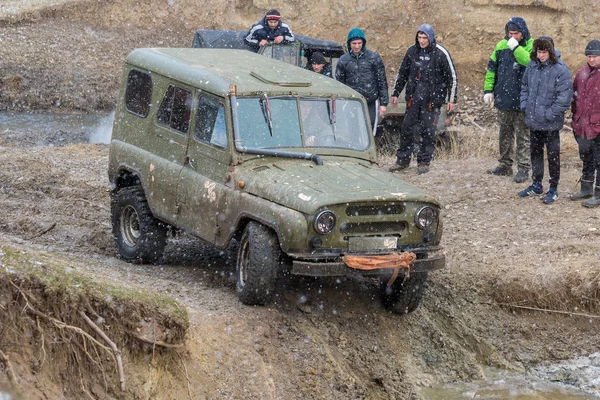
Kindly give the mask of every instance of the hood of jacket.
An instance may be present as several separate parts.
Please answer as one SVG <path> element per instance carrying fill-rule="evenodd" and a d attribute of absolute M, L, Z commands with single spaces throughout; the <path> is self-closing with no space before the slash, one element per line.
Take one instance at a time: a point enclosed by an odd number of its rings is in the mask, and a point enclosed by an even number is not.
<path fill-rule="evenodd" d="M 361 39 L 363 40 L 363 44 L 362 51 L 366 51 L 366 46 L 367 42 L 366 37 L 363 31 L 359 28 L 352 28 L 349 32 L 347 38 L 347 44 L 348 52 L 352 52 L 350 44 L 351 41 L 357 39 Z"/>
<path fill-rule="evenodd" d="M 431 48 L 435 47 L 436 42 L 435 40 L 435 36 L 433 27 L 429 24 L 422 24 L 418 29 L 416 34 L 415 35 L 415 44 L 417 48 L 421 48 L 420 47 L 418 40 L 418 32 L 422 32 L 427 35 L 428 38 L 430 43 L 428 47 Z"/>
<path fill-rule="evenodd" d="M 523 38 L 520 43 L 522 44 L 526 42 L 530 39 L 530 33 L 528 29 L 527 25 L 524 19 L 520 17 L 513 17 L 506 23 L 505 28 L 505 38 L 507 41 L 510 37 L 509 36 L 509 30 L 508 28 L 510 23 L 517 25 L 520 29 L 523 35 Z"/>

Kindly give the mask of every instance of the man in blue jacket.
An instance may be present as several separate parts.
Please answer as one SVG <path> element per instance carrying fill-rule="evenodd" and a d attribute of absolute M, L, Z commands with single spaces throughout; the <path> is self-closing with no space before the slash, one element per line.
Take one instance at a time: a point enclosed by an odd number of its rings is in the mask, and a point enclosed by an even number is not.
<path fill-rule="evenodd" d="M 554 49 L 554 42 L 550 37 L 542 36 L 534 41 L 530 57 L 531 61 L 528 65 L 524 74 L 520 98 L 520 106 L 525 115 L 525 121 L 530 130 L 530 146 L 532 170 L 532 184 L 527 188 L 517 193 L 521 197 L 543 195 L 542 181 L 544 173 L 544 146 L 546 148 L 549 170 L 549 189 L 541 201 L 546 204 L 552 204 L 558 197 L 558 186 L 560 175 L 560 139 L 559 132 L 564 123 L 564 115 L 571 105 L 573 93 L 570 71 L 560 57 L 559 51 Z"/>
<path fill-rule="evenodd" d="M 281 21 L 281 16 L 278 10 L 274 9 L 268 11 L 264 17 L 257 23 L 252 26 L 244 40 L 257 52 L 259 48 L 268 44 L 271 42 L 277 44 L 284 44 L 293 42 L 295 38 L 289 26 L 285 23 Z"/>
<path fill-rule="evenodd" d="M 377 125 L 377 117 L 383 115 L 387 109 L 388 99 L 388 88 L 384 64 L 379 54 L 366 48 L 367 41 L 363 31 L 358 28 L 352 28 L 348 34 L 347 41 L 349 52 L 341 56 L 336 67 L 336 79 L 355 90 L 365 97 L 368 107 L 370 119 L 372 124 L 374 133 Z"/>
<path fill-rule="evenodd" d="M 498 111 L 499 137 L 499 153 L 498 166 L 487 171 L 489 174 L 501 176 L 512 176 L 512 166 L 516 157 L 517 172 L 513 179 L 517 183 L 522 183 L 527 180 L 530 166 L 529 131 L 526 127 L 524 116 L 520 109 L 519 101 L 522 78 L 526 67 L 530 60 L 530 54 L 533 41 L 531 37 L 525 20 L 519 17 L 514 17 L 509 20 L 505 26 L 505 38 L 498 42 L 489 59 L 484 84 L 484 102 L 490 105 L 494 104 Z"/>
<path fill-rule="evenodd" d="M 437 120 L 440 114 L 440 108 L 447 102 L 448 111 L 453 111 L 457 102 L 458 90 L 457 76 L 453 61 L 448 51 L 436 42 L 433 27 L 428 24 L 423 24 L 418 29 L 415 40 L 415 44 L 408 49 L 398 71 L 392 95 L 392 105 L 396 106 L 398 97 L 405 85 L 406 110 L 401 130 L 399 147 L 396 154 L 397 158 L 396 163 L 388 171 L 393 172 L 408 168 L 413 150 L 413 127 L 418 125 L 420 130 L 419 149 L 417 155 L 418 172 L 422 174 L 428 172 L 434 151 Z"/>

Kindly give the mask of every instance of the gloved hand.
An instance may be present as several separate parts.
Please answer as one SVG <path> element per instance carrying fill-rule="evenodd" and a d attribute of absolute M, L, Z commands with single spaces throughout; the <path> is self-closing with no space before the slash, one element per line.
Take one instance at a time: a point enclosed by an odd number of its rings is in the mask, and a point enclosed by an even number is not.
<path fill-rule="evenodd" d="M 483 99 L 484 103 L 491 105 L 492 104 L 494 100 L 494 96 L 493 93 L 485 93 Z"/>
<path fill-rule="evenodd" d="M 518 40 L 517 40 L 514 38 L 510 38 L 507 43 L 512 52 L 519 44 Z"/>

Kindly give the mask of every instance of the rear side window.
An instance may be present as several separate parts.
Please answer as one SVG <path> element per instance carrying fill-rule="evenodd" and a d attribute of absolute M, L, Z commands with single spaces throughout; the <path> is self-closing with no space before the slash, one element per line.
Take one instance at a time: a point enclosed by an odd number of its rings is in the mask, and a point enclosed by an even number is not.
<path fill-rule="evenodd" d="M 188 130 L 192 103 L 192 93 L 188 90 L 170 85 L 162 101 L 157 114 L 157 122 L 162 125 L 167 126 L 179 132 L 186 134 Z"/>
<path fill-rule="evenodd" d="M 194 136 L 199 141 L 212 144 L 223 148 L 227 148 L 227 134 L 225 120 L 224 105 L 214 97 L 200 95 L 196 115 L 196 124 L 194 130 Z"/>
<path fill-rule="evenodd" d="M 136 70 L 131 70 L 128 75 L 125 97 L 125 105 L 127 110 L 132 113 L 145 118 L 149 113 L 152 95 L 152 79 L 150 74 Z"/>

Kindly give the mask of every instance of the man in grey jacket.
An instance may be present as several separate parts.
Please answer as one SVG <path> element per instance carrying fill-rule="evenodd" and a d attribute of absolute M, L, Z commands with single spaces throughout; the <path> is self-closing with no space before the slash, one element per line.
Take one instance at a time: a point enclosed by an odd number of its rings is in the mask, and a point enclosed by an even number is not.
<path fill-rule="evenodd" d="M 542 180 L 544 173 L 544 146 L 546 147 L 549 170 L 549 189 L 542 199 L 543 203 L 548 204 L 553 203 L 558 197 L 558 186 L 560 175 L 560 141 L 559 132 L 564 123 L 564 113 L 570 108 L 573 92 L 570 71 L 560 57 L 559 51 L 554 49 L 554 42 L 550 37 L 542 36 L 534 41 L 530 57 L 531 61 L 527 67 L 523 78 L 520 101 L 521 109 L 525 114 L 525 123 L 530 129 L 530 142 L 532 173 L 532 184 L 527 188 L 517 193 L 521 197 L 526 197 L 543 194 Z"/>

